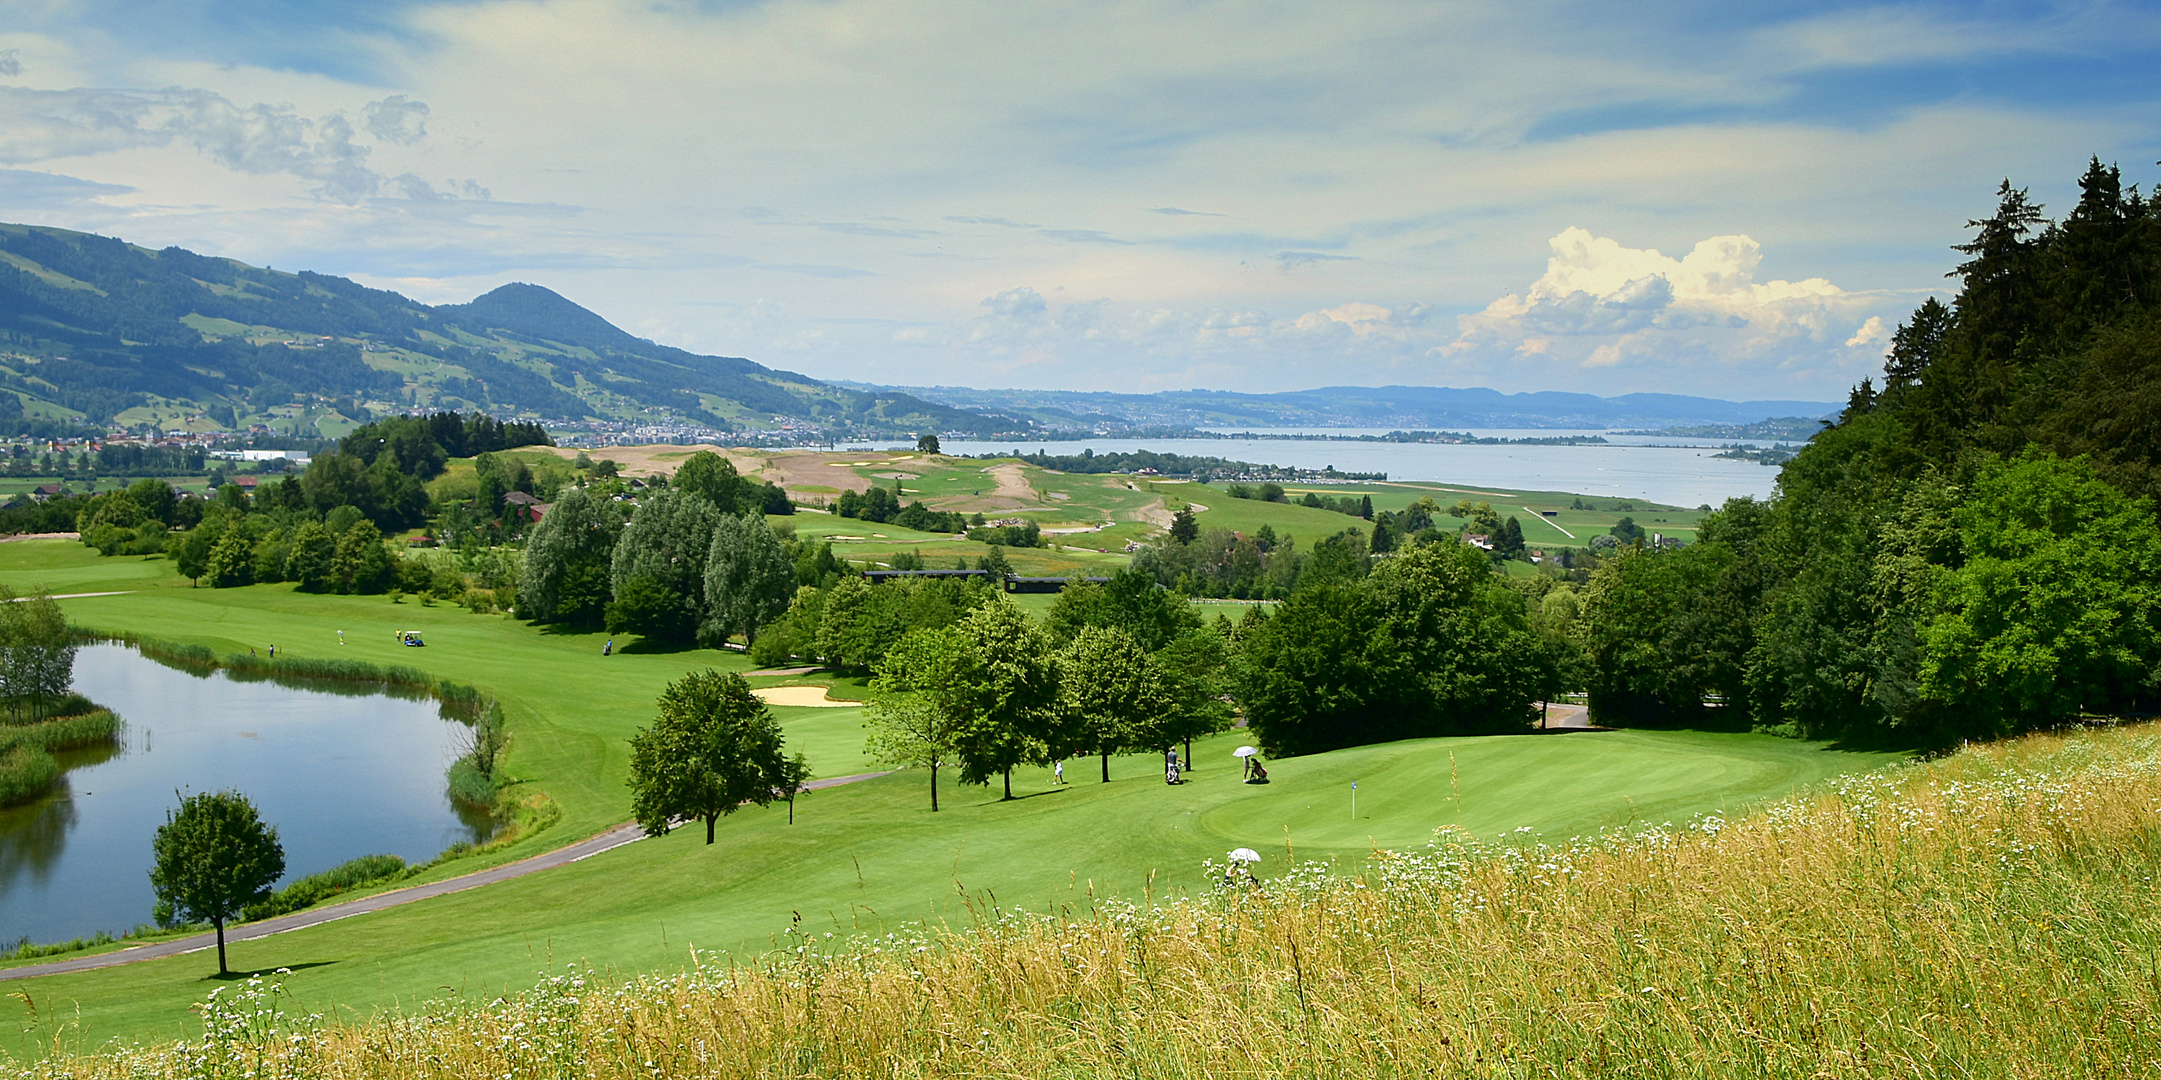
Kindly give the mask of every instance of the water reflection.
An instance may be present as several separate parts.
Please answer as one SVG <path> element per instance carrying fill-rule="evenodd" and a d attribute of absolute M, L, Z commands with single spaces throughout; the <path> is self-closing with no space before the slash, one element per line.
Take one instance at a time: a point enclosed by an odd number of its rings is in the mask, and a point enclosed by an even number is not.
<path fill-rule="evenodd" d="M 152 900 L 147 877 L 152 836 L 182 792 L 235 788 L 253 799 L 266 820 L 279 827 L 291 877 L 320 871 L 359 855 L 382 852 L 424 861 L 454 842 L 483 840 L 492 826 L 485 814 L 456 807 L 445 791 L 446 768 L 469 741 L 468 728 L 441 715 L 435 702 L 411 691 L 394 697 L 351 682 L 290 685 L 261 676 L 243 679 L 159 665 L 118 644 L 84 647 L 76 668 L 76 688 L 126 720 L 122 747 L 61 756 L 72 771 L 50 797 L 0 813 L 0 939 L 62 940 L 103 930 L 117 932 L 149 919 Z"/>
<path fill-rule="evenodd" d="M 48 880 L 59 861 L 69 832 L 75 826 L 77 817 L 68 780 L 63 778 L 50 796 L 32 803 L 0 811 L 0 896 L 11 895 L 19 882 L 42 884 Z"/>

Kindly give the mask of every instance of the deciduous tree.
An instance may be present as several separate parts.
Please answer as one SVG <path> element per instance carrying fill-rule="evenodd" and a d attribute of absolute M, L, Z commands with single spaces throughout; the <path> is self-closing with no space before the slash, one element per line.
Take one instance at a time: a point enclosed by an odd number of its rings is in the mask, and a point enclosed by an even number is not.
<path fill-rule="evenodd" d="M 714 530 L 722 515 L 707 499 L 669 489 L 647 494 L 619 537 L 612 554 L 611 582 L 615 603 L 609 607 L 608 620 L 610 631 L 633 632 L 661 641 L 688 642 L 694 635 L 703 606 L 704 580 Z"/>
<path fill-rule="evenodd" d="M 901 638 L 878 662 L 871 684 L 873 699 L 867 716 L 870 735 L 865 750 L 876 760 L 891 765 L 927 768 L 932 812 L 938 811 L 938 769 L 954 759 L 960 734 L 970 714 L 968 701 L 981 677 L 968 637 L 954 627 L 913 630 Z"/>
<path fill-rule="evenodd" d="M 273 885 L 285 872 L 284 851 L 275 827 L 264 824 L 250 801 L 235 791 L 227 790 L 185 797 L 154 835 L 154 866 L 149 870 L 161 924 L 209 921 L 216 929 L 220 976 L 229 973 L 224 936 L 225 924 L 238 916 L 248 904 L 267 898 Z"/>
<path fill-rule="evenodd" d="M 657 720 L 631 739 L 631 780 L 634 816 L 648 836 L 665 836 L 677 819 L 703 819 L 707 844 L 713 844 L 717 820 L 746 804 L 767 805 L 778 798 L 791 799 L 809 773 L 800 757 L 791 761 L 785 754 L 783 732 L 739 674 L 708 671 L 691 673 L 669 685 L 659 699 Z"/>
<path fill-rule="evenodd" d="M 1012 799 L 1011 772 L 1018 764 L 1045 760 L 1046 744 L 1040 738 L 1058 704 L 1057 671 L 1050 639 L 1014 603 L 1001 597 L 974 609 L 958 625 L 972 653 L 968 665 L 975 679 L 956 700 L 965 710 L 954 745 L 963 783 L 988 783 L 991 776 L 1003 776 L 1005 799 Z"/>
<path fill-rule="evenodd" d="M 623 521 L 610 505 L 583 488 L 573 487 L 564 490 L 527 539 L 519 595 L 520 614 L 535 621 L 588 625 L 600 623 L 609 594 L 609 573 L 611 556 Z"/>
<path fill-rule="evenodd" d="M 678 468 L 671 481 L 672 489 L 702 497 L 724 513 L 732 515 L 757 508 L 742 506 L 746 492 L 750 487 L 729 459 L 719 454 L 701 450 L 693 454 Z"/>
<path fill-rule="evenodd" d="M 1058 656 L 1062 706 L 1074 727 L 1069 741 L 1074 750 L 1100 756 L 1102 781 L 1109 782 L 1108 757 L 1130 748 L 1165 747 L 1170 743 L 1162 726 L 1177 705 L 1161 672 L 1132 636 L 1121 629 L 1090 627 L 1079 634 Z"/>
<path fill-rule="evenodd" d="M 755 642 L 758 629 L 786 612 L 794 589 L 795 571 L 775 534 L 760 515 L 723 514 L 714 530 L 704 577 L 706 612 L 700 635 L 713 643 L 724 642 L 731 634 L 742 633 L 747 644 Z"/>

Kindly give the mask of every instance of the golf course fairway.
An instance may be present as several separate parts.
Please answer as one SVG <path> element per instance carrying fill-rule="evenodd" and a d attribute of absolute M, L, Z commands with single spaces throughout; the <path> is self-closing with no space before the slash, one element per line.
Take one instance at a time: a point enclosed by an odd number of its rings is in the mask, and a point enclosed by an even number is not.
<path fill-rule="evenodd" d="M 1107 785 L 1092 758 L 1068 761 L 1062 788 L 1042 768 L 1017 771 L 1010 803 L 994 789 L 941 786 L 941 812 L 931 813 L 924 773 L 906 771 L 811 794 L 798 802 L 793 826 L 784 804 L 727 817 L 713 846 L 692 828 L 532 876 L 231 947 L 235 971 L 292 970 L 293 1008 L 347 1020 L 445 998 L 482 1002 L 529 987 L 539 973 L 575 963 L 618 974 L 681 968 L 697 949 L 709 963 L 770 949 L 792 925 L 817 935 L 879 934 L 921 920 L 960 925 L 989 907 L 1084 911 L 1094 898 L 1206 889 L 1201 863 L 1239 845 L 1263 852 L 1262 878 L 1282 870 L 1286 849 L 1354 871 L 1374 847 L 1415 847 L 1449 824 L 1489 837 L 1526 827 L 1550 840 L 1603 827 L 1678 821 L 1700 812 L 1732 811 L 1840 773 L 1882 767 L 1897 755 L 1844 752 L 1809 743 L 1756 735 L 1623 731 L 1410 741 L 1269 762 L 1270 785 L 1241 785 L 1233 750 L 1245 740 L 1241 731 L 1196 741 L 1189 784 L 1165 786 L 1157 754 L 1113 758 Z M 416 881 L 447 877 L 561 846 L 628 819 L 627 747 L 666 682 L 693 668 L 748 669 L 740 655 L 708 650 L 599 653 L 604 636 L 547 632 L 507 618 L 378 597 L 309 596 L 282 585 L 219 590 L 190 588 L 164 560 L 104 559 L 64 540 L 0 544 L 0 580 L 19 589 L 46 583 L 56 592 L 133 591 L 62 602 L 78 624 L 243 652 L 275 642 L 281 653 L 411 665 L 500 697 L 512 727 L 510 774 L 562 807 L 562 822 L 493 854 L 444 864 Z M 34 1005 L 13 1015 L 9 1052 L 35 1057 L 59 1043 L 69 1050 L 193 1035 L 199 1023 L 187 1009 L 219 984 L 207 953 L 10 983 Z M 774 709 L 819 777 L 867 772 L 858 708 Z M 861 697 L 859 681 L 761 677 L 756 684 L 836 683 L 835 698 Z M 392 635 L 404 627 L 424 630 L 428 648 L 400 649 Z"/>

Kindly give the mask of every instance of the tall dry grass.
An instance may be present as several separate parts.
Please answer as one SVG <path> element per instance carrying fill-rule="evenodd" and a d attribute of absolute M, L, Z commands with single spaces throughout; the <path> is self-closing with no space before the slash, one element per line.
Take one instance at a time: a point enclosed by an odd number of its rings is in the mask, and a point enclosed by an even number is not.
<path fill-rule="evenodd" d="M 1504 847 L 1444 836 L 1424 852 L 1380 853 L 1359 878 L 1301 868 L 1265 884 L 1073 919 L 988 909 L 970 930 L 847 942 L 795 932 L 796 945 L 743 967 L 717 963 L 626 983 L 572 970 L 509 1002 L 334 1028 L 276 1016 L 273 987 L 259 985 L 210 1004 L 204 1040 L 101 1057 L 54 1058 L 37 1076 L 578 1077 L 1554 1077 L 2124 1077 L 2161 1075 L 2161 912 L 2153 885 L 2161 850 L 2161 735 L 2144 728 L 1972 748 L 1936 762 L 1845 780 L 1825 792 L 1730 821 L 1716 819 L 1561 847 Z"/>

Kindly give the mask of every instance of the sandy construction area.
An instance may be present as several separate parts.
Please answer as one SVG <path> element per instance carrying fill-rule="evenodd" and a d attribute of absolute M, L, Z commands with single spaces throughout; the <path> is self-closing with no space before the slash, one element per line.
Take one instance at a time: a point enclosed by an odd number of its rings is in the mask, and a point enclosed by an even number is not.
<path fill-rule="evenodd" d="M 870 483 L 853 472 L 851 466 L 894 464 L 913 459 L 916 455 L 894 455 L 879 453 L 783 450 L 768 455 L 765 459 L 775 482 L 788 489 L 819 488 L 863 491 Z M 833 496 L 829 493 L 812 491 L 813 495 Z"/>
<path fill-rule="evenodd" d="M 605 459 L 615 461 L 621 473 L 627 476 L 672 475 L 689 456 L 700 451 L 719 453 L 728 458 L 741 475 L 775 479 L 768 471 L 770 459 L 757 451 L 745 448 L 727 448 L 708 445 L 685 445 L 654 444 L 650 445 L 591 448 L 582 450 L 595 461 Z M 577 448 L 551 447 L 533 447 L 529 449 L 550 453 L 568 460 L 574 460 L 581 451 Z"/>
<path fill-rule="evenodd" d="M 866 703 L 858 701 L 835 700 L 826 696 L 828 688 L 817 686 L 784 686 L 752 689 L 751 693 L 771 705 L 813 707 L 858 707 Z"/>

